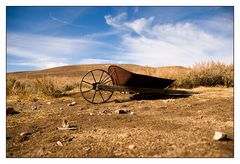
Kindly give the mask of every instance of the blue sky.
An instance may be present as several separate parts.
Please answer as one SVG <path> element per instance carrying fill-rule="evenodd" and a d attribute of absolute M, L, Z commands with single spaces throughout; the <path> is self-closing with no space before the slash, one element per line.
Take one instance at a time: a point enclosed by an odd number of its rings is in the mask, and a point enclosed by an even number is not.
<path fill-rule="evenodd" d="M 192 66 L 197 63 L 213 60 L 223 62 L 227 64 L 233 63 L 233 7 L 158 7 L 153 7 L 7 7 L 7 72 L 15 71 L 36 70 L 66 65 L 79 64 L 111 63 L 116 64 L 126 63 L 152 66 L 156 67 L 177 65 L 182 66 Z"/>

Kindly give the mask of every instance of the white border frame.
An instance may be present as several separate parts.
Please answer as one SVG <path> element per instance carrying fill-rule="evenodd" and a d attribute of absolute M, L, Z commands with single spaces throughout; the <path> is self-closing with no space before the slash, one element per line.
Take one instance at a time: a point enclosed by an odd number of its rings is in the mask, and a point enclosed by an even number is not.
<path fill-rule="evenodd" d="M 240 126 L 239 121 L 240 116 L 239 105 L 239 97 L 240 93 L 239 88 L 240 83 L 239 80 L 239 57 L 240 53 L 239 49 L 240 25 L 240 0 L 150 0 L 109 0 L 0 0 L 0 35 L 2 39 L 0 39 L 0 68 L 1 78 L 0 84 L 2 92 L 0 94 L 0 106 L 2 110 L 0 113 L 0 156 L 1 162 L 23 162 L 27 163 L 38 162 L 53 162 L 52 160 L 63 163 L 68 162 L 80 162 L 79 159 L 81 159 L 81 162 L 99 162 L 110 163 L 115 162 L 119 163 L 128 162 L 134 163 L 140 160 L 144 162 L 151 162 L 156 163 L 160 160 L 163 162 L 179 162 L 190 163 L 195 162 L 199 163 L 206 162 L 230 162 L 230 161 L 235 163 L 240 157 L 240 137 L 239 130 Z M 83 159 L 79 158 L 75 159 L 40 159 L 6 159 L 6 115 L 5 111 L 6 107 L 6 6 L 234 6 L 234 81 L 235 79 L 234 88 L 234 154 L 234 158 L 229 158 L 223 159 L 215 158 L 211 159 L 207 158 L 193 158 L 189 159 L 169 158 L 163 158 L 131 159 L 88 159 Z"/>

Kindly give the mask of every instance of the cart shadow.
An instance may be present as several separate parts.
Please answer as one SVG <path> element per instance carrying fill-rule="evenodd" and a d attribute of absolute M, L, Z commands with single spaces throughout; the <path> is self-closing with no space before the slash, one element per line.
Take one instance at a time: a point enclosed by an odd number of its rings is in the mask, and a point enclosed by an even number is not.
<path fill-rule="evenodd" d="M 128 98 L 130 99 L 127 99 L 121 100 L 117 99 L 113 101 L 117 103 L 128 102 L 133 101 L 148 100 L 158 100 L 173 99 L 186 98 L 191 96 L 191 94 L 185 95 L 171 95 L 155 94 L 137 94 L 135 95 L 134 95 L 130 97 Z"/>

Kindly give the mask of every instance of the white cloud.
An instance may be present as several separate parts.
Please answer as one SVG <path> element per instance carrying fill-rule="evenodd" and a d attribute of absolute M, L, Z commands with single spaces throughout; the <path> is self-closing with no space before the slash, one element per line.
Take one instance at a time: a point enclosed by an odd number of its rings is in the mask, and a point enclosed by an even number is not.
<path fill-rule="evenodd" d="M 7 38 L 7 52 L 8 56 L 13 58 L 7 63 L 10 65 L 20 65 L 33 66 L 40 69 L 53 67 L 75 63 L 74 59 L 83 58 L 87 56 L 91 52 L 95 49 L 108 46 L 104 44 L 104 43 L 87 39 L 78 39 L 59 37 L 53 37 L 41 35 L 28 34 L 22 33 L 8 33 Z"/>
<path fill-rule="evenodd" d="M 120 26 L 124 25 L 121 23 L 124 22 L 126 19 L 127 15 L 128 14 L 124 12 L 120 14 L 114 17 L 113 17 L 110 15 L 108 15 L 104 16 L 105 20 L 107 24 L 116 28 L 123 28 Z"/>
<path fill-rule="evenodd" d="M 155 17 L 151 17 L 147 19 L 143 18 L 137 19 L 132 22 L 126 22 L 125 25 L 136 32 L 136 33 L 141 34 L 141 32 L 151 24 L 154 18 Z"/>
<path fill-rule="evenodd" d="M 193 22 L 188 22 L 172 24 L 153 24 L 153 17 L 148 18 L 141 18 L 131 21 L 120 22 L 131 30 L 141 35 L 137 36 L 131 35 L 130 31 L 125 31 L 121 36 L 122 41 L 120 45 L 125 51 L 121 55 L 116 57 L 116 60 L 125 61 L 136 64 L 145 65 L 155 66 L 170 65 L 176 65 L 191 66 L 196 63 L 210 60 L 219 61 L 227 63 L 233 63 L 233 41 L 232 37 L 225 37 L 220 33 L 214 33 L 205 29 L 204 29 Z M 215 25 L 220 25 L 221 23 L 216 21 L 212 22 L 206 21 L 205 23 L 212 27 L 219 27 Z M 231 25 L 227 26 L 228 30 L 232 27 Z M 119 24 L 116 20 L 114 24 Z M 222 23 L 226 24 L 226 20 Z M 200 23 L 204 25 L 204 21 Z"/>

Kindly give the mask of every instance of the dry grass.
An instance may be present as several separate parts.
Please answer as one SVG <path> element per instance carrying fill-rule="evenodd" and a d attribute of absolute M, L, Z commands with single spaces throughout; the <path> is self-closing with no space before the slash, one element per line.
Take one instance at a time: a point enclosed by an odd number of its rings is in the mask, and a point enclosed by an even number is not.
<path fill-rule="evenodd" d="M 145 67 L 144 70 L 145 72 L 142 74 L 159 77 L 165 78 L 174 79 L 176 80 L 171 87 L 178 88 L 192 88 L 200 86 L 215 87 L 213 86 L 233 87 L 234 85 L 234 78 L 233 76 L 234 72 L 233 68 L 233 64 L 227 65 L 219 62 L 215 62 L 211 62 L 199 63 L 195 65 L 191 68 L 179 67 L 169 67 L 171 68 L 165 67 L 155 68 L 149 67 Z"/>
<path fill-rule="evenodd" d="M 233 65 L 228 65 L 218 62 L 207 62 L 205 63 L 200 63 L 195 65 L 191 68 L 181 67 L 162 67 L 156 68 L 145 66 L 147 67 L 138 67 L 134 65 L 131 67 L 129 65 L 125 65 L 131 68 L 130 71 L 137 73 L 153 76 L 172 79 L 177 80 L 172 84 L 171 88 L 192 88 L 200 86 L 214 86 L 233 87 L 234 78 L 233 77 Z M 65 75 L 59 76 L 49 76 L 50 72 L 47 77 L 23 78 L 18 78 L 17 76 L 7 76 L 7 96 L 17 95 L 23 97 L 31 97 L 28 95 L 40 95 L 48 97 L 55 98 L 61 97 L 67 95 L 67 93 L 79 87 L 79 82 L 83 74 L 81 74 L 74 76 L 68 77 Z M 89 70 L 81 70 L 84 74 Z M 103 65 L 105 69 L 108 66 Z M 75 71 L 68 68 L 73 72 Z M 16 77 L 19 79 L 17 81 Z"/>
<path fill-rule="evenodd" d="M 175 85 L 174 83 L 175 87 L 186 88 L 192 88 L 200 86 L 207 86 L 212 87 L 219 86 L 228 87 L 232 87 L 234 86 L 233 69 L 233 65 L 228 65 L 218 62 L 217 63 L 213 62 L 208 62 L 206 63 L 201 63 L 197 64 L 191 69 L 183 73 L 182 75 L 178 76 Z"/>
<path fill-rule="evenodd" d="M 78 87 L 78 83 L 74 82 L 65 82 L 65 80 L 58 78 L 46 77 L 48 78 L 38 78 L 30 80 L 28 79 L 23 79 L 17 80 L 14 78 L 7 78 L 7 96 L 16 95 L 20 96 L 21 97 L 31 97 L 28 95 L 36 95 L 45 96 L 51 98 L 58 98 L 64 96 L 66 96 L 68 92 Z"/>

